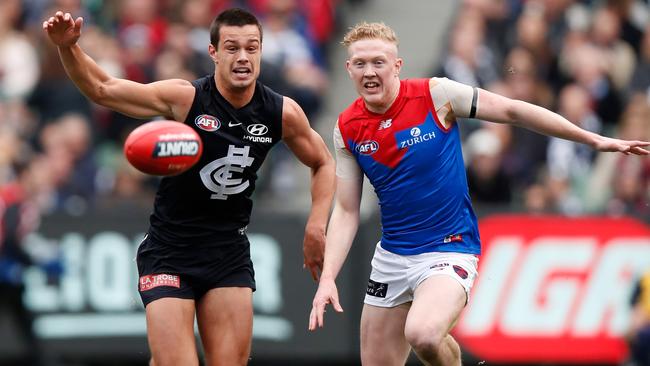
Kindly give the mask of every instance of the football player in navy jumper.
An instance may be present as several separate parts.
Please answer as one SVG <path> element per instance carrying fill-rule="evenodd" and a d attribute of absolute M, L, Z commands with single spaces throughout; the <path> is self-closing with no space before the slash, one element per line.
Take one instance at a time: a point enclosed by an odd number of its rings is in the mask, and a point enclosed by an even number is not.
<path fill-rule="evenodd" d="M 262 47 L 262 28 L 255 16 L 242 9 L 229 9 L 216 16 L 210 30 L 209 54 L 215 64 L 215 73 L 192 82 L 176 79 L 143 84 L 109 76 L 77 45 L 84 19 L 58 12 L 43 23 L 43 29 L 58 48 L 60 58 L 70 78 L 84 94 L 96 103 L 124 114 L 143 119 L 159 116 L 187 124 L 198 132 L 204 144 L 201 160 L 189 170 L 177 176 L 163 178 L 158 189 L 147 235 L 138 249 L 139 292 L 146 308 L 147 330 L 153 365 L 198 365 L 193 323 L 196 316 L 207 365 L 245 365 L 250 353 L 253 320 L 252 293 L 255 288 L 254 276 L 246 230 L 252 207 L 251 195 L 255 187 L 256 173 L 271 147 L 281 140 L 312 172 L 312 206 L 305 230 L 304 264 L 316 279 L 322 266 L 326 224 L 335 187 L 333 159 L 322 139 L 310 126 L 302 109 L 291 99 L 280 95 L 258 82 Z"/>

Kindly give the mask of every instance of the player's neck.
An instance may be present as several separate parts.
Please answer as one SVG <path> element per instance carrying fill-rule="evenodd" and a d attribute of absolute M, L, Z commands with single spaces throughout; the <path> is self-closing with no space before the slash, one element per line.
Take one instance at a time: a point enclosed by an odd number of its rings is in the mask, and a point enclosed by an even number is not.
<path fill-rule="evenodd" d="M 230 105 L 237 109 L 239 109 L 245 106 L 252 100 L 255 91 L 256 81 L 245 87 L 237 87 L 230 85 L 223 81 L 218 79 L 215 74 L 215 80 L 216 88 L 226 101 L 228 101 Z"/>

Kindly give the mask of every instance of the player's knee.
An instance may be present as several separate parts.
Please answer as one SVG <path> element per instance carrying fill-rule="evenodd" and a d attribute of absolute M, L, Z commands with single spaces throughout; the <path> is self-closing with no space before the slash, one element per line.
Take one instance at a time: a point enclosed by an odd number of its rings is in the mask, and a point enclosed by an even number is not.
<path fill-rule="evenodd" d="M 418 326 L 413 326 L 405 328 L 405 337 L 407 341 L 418 355 L 425 356 L 435 357 L 435 355 L 439 354 L 440 350 L 443 345 L 443 341 L 447 334 L 443 331 L 434 327 Z"/>

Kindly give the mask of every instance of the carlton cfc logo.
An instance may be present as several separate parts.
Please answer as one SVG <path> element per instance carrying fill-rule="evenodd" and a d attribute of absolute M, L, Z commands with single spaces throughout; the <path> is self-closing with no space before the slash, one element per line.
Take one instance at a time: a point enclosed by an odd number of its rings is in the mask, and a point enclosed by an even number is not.
<path fill-rule="evenodd" d="M 360 143 L 356 146 L 356 150 L 359 154 L 366 155 L 371 155 L 375 153 L 379 148 L 379 144 L 375 141 L 365 141 Z"/>

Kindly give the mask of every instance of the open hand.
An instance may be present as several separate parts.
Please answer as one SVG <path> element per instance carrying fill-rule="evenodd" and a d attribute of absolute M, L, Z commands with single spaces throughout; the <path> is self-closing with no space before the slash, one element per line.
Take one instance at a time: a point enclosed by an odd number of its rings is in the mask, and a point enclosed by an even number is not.
<path fill-rule="evenodd" d="M 327 304 L 332 304 L 335 311 L 339 312 L 339 313 L 344 311 L 339 302 L 338 291 L 334 280 L 326 279 L 322 278 L 317 291 L 314 297 L 309 320 L 309 330 L 313 331 L 324 326 L 324 318 L 325 308 Z"/>
<path fill-rule="evenodd" d="M 43 28 L 46 32 L 50 40 L 58 47 L 69 47 L 76 44 L 81 34 L 81 28 L 83 24 L 83 17 L 78 17 L 75 21 L 69 13 L 64 13 L 60 11 L 57 11 L 54 16 L 43 22 Z"/>
<path fill-rule="evenodd" d="M 647 150 L 648 146 L 650 146 L 650 142 L 644 141 L 638 141 L 624 140 L 604 137 L 595 144 L 595 149 L 606 152 L 620 152 L 630 156 L 631 154 L 638 155 L 649 155 L 650 151 Z"/>

